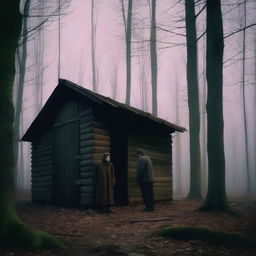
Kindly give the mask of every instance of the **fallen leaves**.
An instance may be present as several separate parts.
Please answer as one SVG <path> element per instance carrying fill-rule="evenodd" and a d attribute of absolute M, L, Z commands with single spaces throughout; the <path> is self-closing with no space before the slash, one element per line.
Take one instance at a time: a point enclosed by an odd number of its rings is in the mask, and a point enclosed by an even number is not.
<path fill-rule="evenodd" d="M 91 251 L 92 248 L 112 244 L 125 251 L 130 253 L 145 255 L 167 256 L 176 255 L 233 255 L 256 255 L 253 251 L 238 251 L 228 247 L 221 247 L 209 246 L 208 244 L 194 240 L 185 242 L 165 239 L 151 236 L 151 234 L 161 226 L 180 225 L 201 225 L 208 226 L 217 230 L 230 231 L 242 234 L 255 234 L 256 226 L 256 220 L 254 216 L 256 208 L 256 203 L 245 202 L 243 209 L 243 201 L 236 205 L 243 214 L 239 217 L 230 215 L 223 213 L 206 213 L 196 212 L 195 210 L 201 203 L 197 201 L 183 201 L 175 201 L 168 203 L 157 203 L 155 212 L 146 213 L 140 212 L 141 206 L 135 206 L 113 207 L 111 214 L 99 214 L 96 210 L 90 209 L 85 210 L 74 208 L 66 208 L 49 205 L 43 205 L 31 202 L 18 202 L 16 207 L 19 214 L 24 221 L 34 228 L 39 229 L 54 234 L 68 245 L 68 249 L 60 251 L 20 252 L 9 252 L 3 255 L 5 256 L 84 256 L 109 255 L 114 256 L 103 250 L 100 252 Z"/>

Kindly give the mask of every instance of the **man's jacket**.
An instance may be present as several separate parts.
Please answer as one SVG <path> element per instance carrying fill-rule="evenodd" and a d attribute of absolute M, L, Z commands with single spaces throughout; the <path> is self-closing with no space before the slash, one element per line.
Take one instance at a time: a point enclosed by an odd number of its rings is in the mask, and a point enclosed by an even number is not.
<path fill-rule="evenodd" d="M 136 167 L 136 181 L 140 183 L 149 182 L 153 182 L 153 167 L 151 159 L 148 156 L 144 155 L 145 156 L 141 156 L 138 161 Z"/>

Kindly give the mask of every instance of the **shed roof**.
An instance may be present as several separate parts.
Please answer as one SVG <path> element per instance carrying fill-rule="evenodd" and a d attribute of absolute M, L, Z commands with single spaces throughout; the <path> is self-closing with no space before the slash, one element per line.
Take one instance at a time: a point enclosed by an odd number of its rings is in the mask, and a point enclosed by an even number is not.
<path fill-rule="evenodd" d="M 28 129 L 24 135 L 21 140 L 26 141 L 31 141 L 32 136 L 37 130 L 41 130 L 40 124 L 43 124 L 54 105 L 56 100 L 61 97 L 61 93 L 64 88 L 68 88 L 86 98 L 88 98 L 97 104 L 106 104 L 114 108 L 124 109 L 134 114 L 143 118 L 148 119 L 165 127 L 175 131 L 182 132 L 186 131 L 185 128 L 172 123 L 148 113 L 128 105 L 116 101 L 110 98 L 91 91 L 74 83 L 64 79 L 60 79 L 58 84 L 49 98 L 42 109 L 37 116 Z"/>

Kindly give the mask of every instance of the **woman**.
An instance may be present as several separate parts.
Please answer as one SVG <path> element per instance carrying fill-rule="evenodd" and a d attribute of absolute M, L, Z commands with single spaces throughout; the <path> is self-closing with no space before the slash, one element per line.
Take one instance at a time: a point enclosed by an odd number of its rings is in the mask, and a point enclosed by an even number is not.
<path fill-rule="evenodd" d="M 101 163 L 97 165 L 96 170 L 96 203 L 100 208 L 101 212 L 102 212 L 106 213 L 111 212 L 109 207 L 114 204 L 114 191 L 113 187 L 115 186 L 115 179 L 114 166 L 112 162 L 111 163 L 110 154 L 108 153 L 104 153 L 102 159 Z"/>

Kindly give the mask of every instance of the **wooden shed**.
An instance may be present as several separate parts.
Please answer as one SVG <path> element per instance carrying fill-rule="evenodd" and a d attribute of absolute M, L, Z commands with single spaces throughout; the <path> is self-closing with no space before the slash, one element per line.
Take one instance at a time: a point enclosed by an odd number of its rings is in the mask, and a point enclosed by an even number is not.
<path fill-rule="evenodd" d="M 139 188 L 135 182 L 135 167 L 137 159 L 136 152 L 137 148 L 143 149 L 151 157 L 154 167 L 154 187 L 156 200 L 172 200 L 172 133 L 177 131 L 182 133 L 185 129 L 137 109 L 115 101 L 107 97 L 97 94 L 66 80 L 61 80 L 44 106 L 21 140 L 32 142 L 32 200 L 51 202 L 57 204 L 71 206 L 94 206 L 95 174 L 95 164 L 100 162 L 104 152 L 111 153 L 116 172 L 117 183 L 115 189 L 115 200 L 118 205 L 140 202 L 141 198 Z"/>

